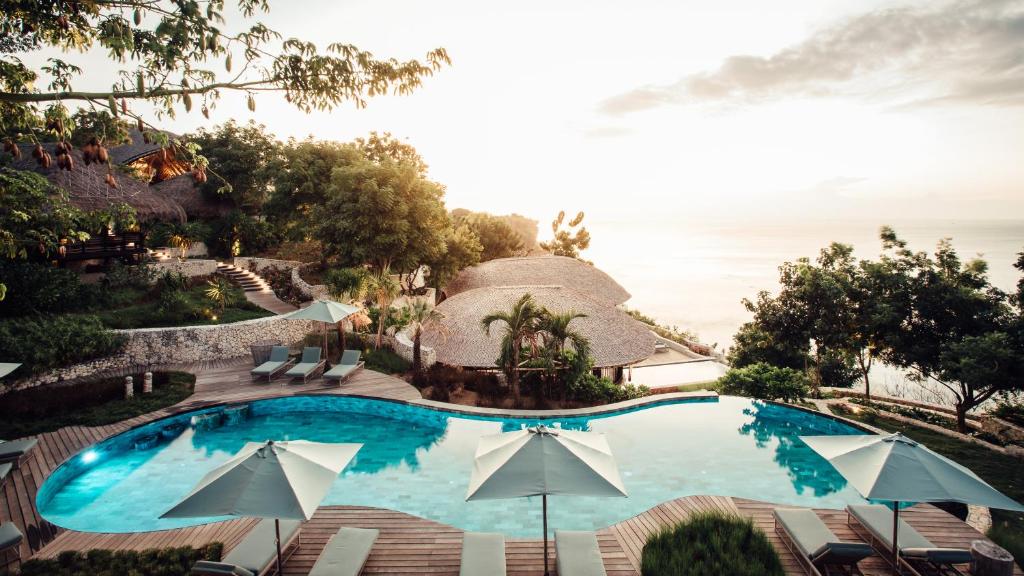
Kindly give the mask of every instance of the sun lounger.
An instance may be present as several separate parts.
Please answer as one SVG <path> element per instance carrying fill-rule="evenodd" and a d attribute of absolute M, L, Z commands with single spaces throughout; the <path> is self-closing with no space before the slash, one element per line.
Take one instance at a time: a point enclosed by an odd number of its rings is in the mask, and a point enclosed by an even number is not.
<path fill-rule="evenodd" d="M 12 463 L 4 463 L 0 465 L 0 487 L 3 486 L 13 467 Z"/>
<path fill-rule="evenodd" d="M 496 533 L 465 532 L 462 546 L 460 576 L 506 576 L 505 546 L 504 535 Z"/>
<path fill-rule="evenodd" d="M 555 530 L 555 543 L 557 562 L 557 569 L 559 576 L 606 576 L 602 558 L 595 533 L 588 531 L 573 531 Z"/>
<path fill-rule="evenodd" d="M 288 348 L 284 346 L 274 346 L 271 351 L 269 360 L 263 363 L 251 370 L 251 376 L 255 379 L 266 377 L 268 381 L 272 381 L 273 377 L 289 367 L 294 363 L 294 360 L 289 358 Z"/>
<path fill-rule="evenodd" d="M 337 380 L 339 384 L 354 373 L 363 366 L 363 362 L 360 361 L 361 351 L 357 350 L 345 350 L 338 364 L 323 374 L 324 380 Z"/>
<path fill-rule="evenodd" d="M 21 556 L 21 544 L 24 537 L 16 525 L 10 522 L 0 523 L 0 554 L 4 553 L 9 550 L 14 550 L 16 554 L 16 560 L 20 568 Z M 7 568 L 11 568 L 8 564 Z"/>
<path fill-rule="evenodd" d="M 342 527 L 328 541 L 308 576 L 357 576 L 361 571 L 379 534 L 379 530 Z"/>
<path fill-rule="evenodd" d="M 972 559 L 970 551 L 965 549 L 937 547 L 900 518 L 899 524 L 898 543 L 900 550 L 900 563 L 904 570 L 916 576 L 941 575 L 956 575 L 963 574 L 953 565 L 970 563 Z M 879 505 L 853 505 L 847 507 L 849 525 L 875 548 L 883 558 L 890 562 L 892 557 L 893 512 L 889 508 Z"/>
<path fill-rule="evenodd" d="M 225 556 L 220 562 L 200 561 L 193 565 L 191 572 L 192 576 L 219 576 L 223 575 L 240 576 L 256 576 L 266 574 L 276 570 L 275 521 L 271 519 L 263 519 L 250 531 L 246 537 Z M 286 557 L 297 547 L 301 522 L 296 520 L 280 520 L 282 550 Z"/>
<path fill-rule="evenodd" d="M 869 544 L 841 542 L 812 509 L 790 509 L 778 508 L 774 510 L 775 530 L 811 576 L 826 576 L 832 574 L 854 575 L 861 573 L 857 566 L 859 561 L 873 555 L 873 550 Z"/>
<path fill-rule="evenodd" d="M 0 440 L 0 463 L 12 463 L 15 470 L 19 466 L 21 459 L 28 454 L 31 449 L 35 447 L 38 442 L 37 438 L 29 438 L 25 439 L 12 441 L 4 441 Z"/>
<path fill-rule="evenodd" d="M 317 371 L 322 371 L 326 364 L 325 360 L 321 359 L 321 347 L 306 347 L 303 351 L 301 361 L 285 373 L 285 376 L 294 379 L 301 378 L 305 384 Z"/>

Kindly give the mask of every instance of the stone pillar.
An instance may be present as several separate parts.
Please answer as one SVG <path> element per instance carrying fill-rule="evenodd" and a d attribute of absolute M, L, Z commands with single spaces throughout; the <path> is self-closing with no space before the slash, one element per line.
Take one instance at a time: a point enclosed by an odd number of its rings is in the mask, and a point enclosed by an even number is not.
<path fill-rule="evenodd" d="M 153 376 L 152 372 L 148 371 L 144 373 L 143 393 L 147 394 L 152 392 L 153 386 Z"/>
<path fill-rule="evenodd" d="M 125 376 L 125 398 L 128 399 L 132 398 L 134 396 L 133 381 L 133 376 Z"/>

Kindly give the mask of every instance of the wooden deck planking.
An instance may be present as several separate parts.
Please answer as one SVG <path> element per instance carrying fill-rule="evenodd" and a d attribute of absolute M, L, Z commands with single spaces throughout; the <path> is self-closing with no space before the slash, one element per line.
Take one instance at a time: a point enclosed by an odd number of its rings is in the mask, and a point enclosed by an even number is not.
<path fill-rule="evenodd" d="M 326 385 L 319 379 L 306 384 L 253 384 L 247 375 L 251 363 L 246 359 L 231 359 L 172 368 L 197 372 L 196 394 L 178 405 L 112 425 L 93 428 L 71 427 L 40 435 L 40 444 L 4 486 L 0 507 L 2 519 L 15 521 L 29 537 L 22 551 L 24 557 L 34 550 L 38 557 L 52 557 L 65 550 L 110 549 L 143 549 L 162 546 L 201 545 L 219 540 L 230 551 L 257 522 L 250 518 L 182 529 L 130 534 L 85 533 L 59 530 L 39 518 L 33 501 L 41 483 L 58 465 L 87 446 L 124 430 L 169 415 L 214 404 L 300 394 L 348 394 L 410 401 L 420 399 L 418 391 L 399 379 L 364 369 L 340 387 Z M 306 576 L 330 536 L 341 526 L 369 527 L 382 530 L 363 573 L 399 575 L 414 574 L 458 575 L 462 537 L 462 530 L 395 511 L 363 507 L 322 506 L 302 530 L 302 545 L 285 565 L 285 576 Z M 779 552 L 788 575 L 804 574 L 802 569 L 774 531 L 773 504 L 720 496 L 689 496 L 665 502 L 637 516 L 599 531 L 599 542 L 606 569 L 611 576 L 637 575 L 643 546 L 648 536 L 697 512 L 718 510 L 749 517 L 764 531 Z M 903 517 L 937 545 L 967 547 L 982 535 L 950 515 L 926 504 L 908 509 Z M 540 576 L 543 572 L 543 542 L 536 539 L 509 539 L 505 548 L 509 575 Z M 843 511 L 819 510 L 819 515 L 841 539 L 859 540 L 847 524 Z M 876 557 L 861 563 L 866 576 L 890 573 L 882 560 Z M 554 545 L 550 543 L 551 572 L 555 574 Z"/>

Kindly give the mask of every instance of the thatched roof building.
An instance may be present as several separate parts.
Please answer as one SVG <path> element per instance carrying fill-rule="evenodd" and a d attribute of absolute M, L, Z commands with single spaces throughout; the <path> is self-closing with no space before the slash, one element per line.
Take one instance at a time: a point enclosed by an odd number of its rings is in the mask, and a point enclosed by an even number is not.
<path fill-rule="evenodd" d="M 177 158 L 177 149 L 173 142 L 178 136 L 171 133 L 166 133 L 173 143 L 165 149 L 151 142 L 146 142 L 143 133 L 133 127 L 129 131 L 130 143 L 112 147 L 109 152 L 112 162 L 132 169 L 152 183 L 157 183 L 189 173 L 192 168 L 188 162 Z"/>
<path fill-rule="evenodd" d="M 46 177 L 53 185 L 67 191 L 71 204 L 83 210 L 103 209 L 120 202 L 125 203 L 135 209 L 138 218 L 143 221 L 153 220 L 186 221 L 186 212 L 180 204 L 161 195 L 146 183 L 131 177 L 118 170 L 112 172 L 117 185 L 115 189 L 104 182 L 109 168 L 104 164 L 85 165 L 80 149 L 73 149 L 74 166 L 71 171 L 61 170 L 54 161 L 49 168 L 40 167 L 31 155 L 34 145 L 20 145 L 21 159 L 13 163 L 12 167 L 19 170 L 34 171 Z M 56 143 L 49 143 L 42 146 L 56 159 Z"/>
<path fill-rule="evenodd" d="M 541 256 L 518 257 L 490 260 L 464 270 L 443 289 L 444 296 L 449 298 L 467 291 L 485 287 L 508 286 L 548 285 L 563 286 L 582 293 L 592 300 L 611 306 L 622 304 L 630 298 L 630 294 L 610 276 L 594 266 L 573 258 L 558 256 L 545 255 Z"/>
<path fill-rule="evenodd" d="M 615 307 L 563 286 L 535 285 L 531 286 L 496 286 L 470 289 L 452 296 L 437 306 L 437 310 L 444 316 L 442 320 L 425 328 L 421 343 L 434 349 L 438 361 L 449 365 L 477 368 L 492 368 L 498 356 L 503 325 L 494 324 L 488 337 L 481 326 L 482 317 L 496 311 L 507 311 L 526 293 L 531 294 L 537 303 L 554 312 L 576 311 L 587 316 L 573 321 L 572 327 L 588 338 L 596 368 L 625 366 L 646 358 L 654 353 L 655 337 L 645 326 Z"/>

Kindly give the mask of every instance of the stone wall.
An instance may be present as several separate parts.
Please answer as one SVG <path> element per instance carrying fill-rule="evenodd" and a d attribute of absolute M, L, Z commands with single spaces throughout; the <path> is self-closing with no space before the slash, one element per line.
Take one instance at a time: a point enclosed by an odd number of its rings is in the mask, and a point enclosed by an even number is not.
<path fill-rule="evenodd" d="M 217 268 L 217 261 L 210 259 L 191 259 L 183 262 L 175 259 L 175 260 L 162 261 L 149 264 L 150 269 L 154 270 L 158 275 L 168 271 L 177 272 L 189 277 L 209 276 L 215 273 Z"/>
<path fill-rule="evenodd" d="M 88 376 L 94 373 L 134 365 L 151 365 L 185 363 L 243 356 L 250 354 L 249 345 L 259 340 L 276 339 L 288 345 L 301 341 L 306 334 L 319 328 L 319 324 L 312 321 L 298 321 L 274 316 L 227 324 L 183 327 L 149 328 L 115 331 L 127 336 L 128 341 L 121 352 L 112 356 L 55 370 L 27 380 L 15 383 L 14 388 L 24 388 L 57 381 Z"/>
<path fill-rule="evenodd" d="M 306 264 L 304 262 L 251 257 L 235 257 L 234 262 L 235 266 L 247 270 L 255 269 L 257 273 L 267 268 L 274 267 L 283 270 L 290 270 L 292 283 L 304 298 L 312 300 L 321 299 L 330 299 L 326 286 L 322 285 L 311 285 L 301 278 L 299 269 Z"/>
<path fill-rule="evenodd" d="M 391 342 L 393 350 L 401 357 L 409 362 L 413 362 L 413 343 L 411 337 L 404 332 L 397 332 Z M 429 367 L 437 362 L 436 353 L 433 348 L 421 345 L 421 360 L 423 368 Z"/>

